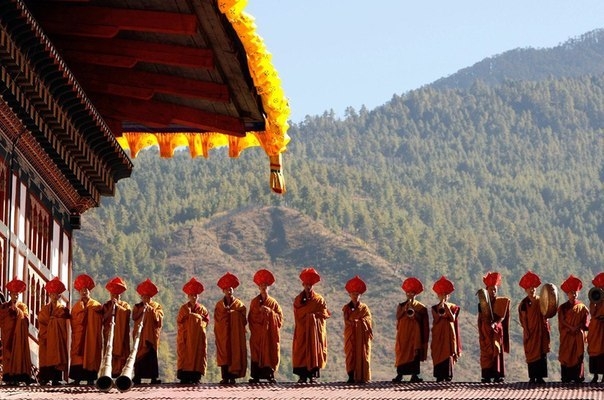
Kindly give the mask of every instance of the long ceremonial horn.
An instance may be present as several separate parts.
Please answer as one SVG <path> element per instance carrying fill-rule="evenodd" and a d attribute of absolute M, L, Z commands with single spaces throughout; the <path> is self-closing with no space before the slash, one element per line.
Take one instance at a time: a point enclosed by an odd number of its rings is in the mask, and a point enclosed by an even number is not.
<path fill-rule="evenodd" d="M 112 358 L 114 334 L 116 313 L 117 304 L 114 304 L 112 314 L 110 329 L 103 356 L 99 373 L 100 376 L 95 383 L 96 388 L 104 392 L 110 391 L 113 386 L 112 371 Z"/>
<path fill-rule="evenodd" d="M 141 321 L 136 332 L 133 347 L 131 351 L 124 367 L 122 371 L 120 376 L 116 378 L 115 385 L 120 392 L 124 392 L 128 391 L 132 388 L 133 384 L 132 378 L 133 378 L 134 367 L 134 363 L 136 359 L 136 355 L 138 351 L 140 340 L 141 333 L 143 328 L 146 309 L 145 308 L 141 317 Z"/>

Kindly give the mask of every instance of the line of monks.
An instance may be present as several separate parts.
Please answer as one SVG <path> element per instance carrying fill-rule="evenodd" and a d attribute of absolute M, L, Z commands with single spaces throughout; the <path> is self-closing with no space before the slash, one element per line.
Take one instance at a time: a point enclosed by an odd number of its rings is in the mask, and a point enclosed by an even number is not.
<path fill-rule="evenodd" d="M 50 300 L 38 313 L 39 331 L 39 371 L 37 379 L 41 385 L 61 385 L 70 380 L 72 384 L 94 384 L 105 361 L 114 379 L 120 375 L 135 352 L 132 383 L 139 385 L 144 378 L 152 384 L 160 383 L 157 353 L 164 315 L 161 305 L 153 300 L 159 289 L 148 278 L 135 288 L 142 301 L 132 306 L 119 298 L 128 288 L 122 277 L 115 277 L 105 285 L 111 297 L 104 305 L 89 296 L 96 283 L 89 275 L 81 274 L 73 282 L 80 297 L 71 310 L 59 299 L 67 287 L 56 277 L 44 285 Z M 248 308 L 233 293 L 240 283 L 235 275 L 227 273 L 216 282 L 225 295 L 214 307 L 214 328 L 217 364 L 221 370 L 221 384 L 233 384 L 247 373 L 246 325 L 249 330 L 250 368 L 250 383 L 273 382 L 280 359 L 280 331 L 283 321 L 281 306 L 267 292 L 276 279 L 270 271 L 261 268 L 252 278 L 260 291 Z M 562 382 L 584 382 L 583 362 L 586 342 L 593 382 L 597 382 L 599 373 L 604 381 L 604 301 L 590 301 L 589 308 L 577 299 L 577 294 L 582 287 L 582 281 L 571 274 L 560 286 L 569 299 L 557 308 L 560 339 L 559 357 Z M 323 297 L 313 289 L 322 277 L 310 266 L 299 273 L 303 289 L 294 299 L 294 328 L 292 358 L 293 373 L 299 376 L 298 383 L 314 383 L 327 362 L 326 321 L 331 315 Z M 427 359 L 430 335 L 428 309 L 415 298 L 425 289 L 419 279 L 409 276 L 401 285 L 407 299 L 397 305 L 395 357 L 396 374 L 392 382 L 401 382 L 406 374 L 412 382 L 420 382 L 420 363 Z M 497 296 L 502 274 L 490 271 L 483 278 L 488 298 L 478 304 L 478 325 L 482 382 L 502 382 L 505 377 L 504 353 L 509 352 L 510 298 Z M 207 344 L 206 331 L 211 318 L 208 309 L 197 301 L 204 288 L 203 284 L 193 277 L 182 287 L 189 300 L 180 307 L 177 318 L 177 378 L 184 384 L 198 384 L 207 367 Z M 33 383 L 28 334 L 28 308 L 17 297 L 27 289 L 24 281 L 15 278 L 6 285 L 10 299 L 0 305 L 0 329 L 3 346 L 3 381 L 10 385 Z M 370 360 L 373 335 L 371 311 L 359 298 L 367 289 L 364 280 L 356 276 L 345 284 L 351 300 L 343 307 L 345 364 L 349 383 L 364 383 L 371 380 Z M 432 285 L 439 302 L 431 307 L 432 323 L 430 348 L 436 382 L 449 381 L 453 378 L 453 367 L 463 352 L 458 322 L 460 307 L 448 300 L 455 289 L 453 283 L 443 276 Z M 548 317 L 541 310 L 537 289 L 541 284 L 540 277 L 529 270 L 518 283 L 528 294 L 517 307 L 523 330 L 523 343 L 530 383 L 542 383 L 547 375 L 547 354 L 550 350 L 550 328 Z M 604 291 L 604 271 L 592 279 L 593 286 Z M 112 357 L 103 354 L 109 346 Z M 131 338 L 139 345 L 131 348 Z M 113 340 L 110 347 L 107 342 L 111 336 Z M 68 338 L 69 330 L 71 334 L 70 349 Z"/>

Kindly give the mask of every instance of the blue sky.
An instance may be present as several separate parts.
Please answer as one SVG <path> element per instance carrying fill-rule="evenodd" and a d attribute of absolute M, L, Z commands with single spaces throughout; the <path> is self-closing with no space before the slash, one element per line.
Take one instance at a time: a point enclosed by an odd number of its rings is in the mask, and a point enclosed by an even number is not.
<path fill-rule="evenodd" d="M 346 0 L 249 0 L 245 10 L 255 18 L 258 32 L 273 55 L 273 63 L 277 70 L 292 110 L 290 119 L 294 122 L 302 122 L 306 115 L 320 115 L 327 110 L 332 110 L 341 118 L 347 106 L 358 110 L 362 105 L 372 109 L 389 101 L 393 94 L 402 94 L 454 73 L 483 59 L 516 48 L 542 48 L 553 47 L 569 39 L 598 28 L 604 28 L 604 0 L 419 0 Z"/>

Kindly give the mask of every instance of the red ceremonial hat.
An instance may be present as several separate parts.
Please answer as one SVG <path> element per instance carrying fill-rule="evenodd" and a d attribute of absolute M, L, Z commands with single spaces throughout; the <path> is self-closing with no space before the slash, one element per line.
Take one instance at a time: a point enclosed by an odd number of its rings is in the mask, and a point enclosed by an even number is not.
<path fill-rule="evenodd" d="M 74 288 L 78 291 L 79 291 L 85 288 L 92 290 L 95 286 L 94 280 L 88 275 L 86 274 L 82 274 L 77 277 L 76 278 L 74 282 Z"/>
<path fill-rule="evenodd" d="M 303 284 L 309 285 L 313 285 L 319 282 L 321 278 L 317 271 L 312 267 L 307 267 L 309 268 L 304 268 L 301 272 L 299 276 Z"/>
<path fill-rule="evenodd" d="M 346 284 L 345 288 L 347 292 L 352 293 L 357 293 L 362 294 L 365 292 L 367 288 L 365 283 L 358 275 L 353 278 L 349 280 Z"/>
<path fill-rule="evenodd" d="M 268 286 L 272 285 L 275 281 L 275 279 L 273 275 L 269 270 L 265 269 L 259 269 L 255 274 L 253 278 L 254 284 L 255 282 L 258 286 L 259 285 L 263 284 Z"/>
<path fill-rule="evenodd" d="M 502 278 L 500 273 L 496 272 L 488 272 L 487 274 L 483 276 L 483 283 L 484 283 L 486 287 L 495 286 L 499 286 L 501 283 Z"/>
<path fill-rule="evenodd" d="M 204 290 L 204 287 L 202 283 L 198 281 L 195 277 L 192 277 L 183 287 L 183 291 L 188 295 L 197 295 L 201 294 Z"/>
<path fill-rule="evenodd" d="M 530 271 L 529 271 L 523 275 L 519 282 L 519 286 L 523 288 L 524 289 L 535 288 L 541 285 L 541 281 L 538 275 Z"/>
<path fill-rule="evenodd" d="M 49 281 L 45 284 L 45 289 L 47 293 L 52 294 L 59 294 L 63 293 L 66 289 L 66 288 L 62 281 L 57 277 L 56 277 Z"/>
<path fill-rule="evenodd" d="M 439 295 L 447 295 L 452 293 L 455 289 L 453 283 L 444 276 L 440 276 L 442 277 L 434 283 L 433 287 L 433 291 Z"/>
<path fill-rule="evenodd" d="M 597 275 L 596 275 L 592 281 L 593 285 L 596 287 L 600 287 L 600 288 L 604 287 L 604 272 L 602 272 Z"/>
<path fill-rule="evenodd" d="M 146 279 L 146 280 L 139 284 L 136 289 L 137 293 L 142 296 L 147 296 L 151 297 L 155 296 L 158 292 L 158 288 L 157 287 L 150 279 Z"/>
<path fill-rule="evenodd" d="M 25 291 L 26 289 L 26 283 L 16 277 L 14 277 L 11 281 L 6 284 L 6 289 L 10 292 L 17 293 L 21 293 Z"/>
<path fill-rule="evenodd" d="M 220 278 L 217 283 L 217 286 L 223 290 L 228 288 L 232 288 L 234 289 L 238 287 L 240 283 L 237 277 L 229 272 L 228 272 Z"/>
<path fill-rule="evenodd" d="M 580 279 L 576 277 L 571 274 L 566 280 L 562 283 L 561 288 L 565 293 L 567 293 L 571 291 L 577 291 L 581 289 L 582 287 L 582 283 Z"/>
<path fill-rule="evenodd" d="M 115 277 L 109 281 L 106 285 L 105 288 L 112 294 L 118 295 L 121 294 L 127 290 L 127 286 L 125 282 L 122 278 L 118 277 Z"/>
<path fill-rule="evenodd" d="M 415 293 L 416 295 L 422 292 L 423 291 L 423 287 L 422 283 L 418 279 L 414 277 L 410 277 L 410 278 L 405 279 L 402 285 L 402 287 L 403 291 Z"/>

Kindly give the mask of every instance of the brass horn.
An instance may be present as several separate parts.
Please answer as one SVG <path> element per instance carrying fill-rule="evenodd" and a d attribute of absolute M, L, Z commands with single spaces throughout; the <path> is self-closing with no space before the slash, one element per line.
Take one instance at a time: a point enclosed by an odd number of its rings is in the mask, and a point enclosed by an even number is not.
<path fill-rule="evenodd" d="M 589 290 L 588 295 L 589 300 L 594 303 L 599 303 L 603 301 L 604 299 L 604 289 L 603 289 L 599 287 L 594 287 Z"/>
<path fill-rule="evenodd" d="M 101 367 L 99 371 L 99 377 L 95 383 L 96 388 L 104 392 L 110 391 L 114 383 L 112 377 L 112 358 L 114 334 L 116 313 L 116 305 L 113 306 L 112 316 L 109 333 L 105 347 L 105 350 L 102 358 Z"/>
<path fill-rule="evenodd" d="M 140 341 L 140 337 L 142 332 L 146 310 L 146 307 L 143 312 L 141 317 L 141 321 L 139 325 L 135 335 L 133 347 L 125 364 L 122 370 L 121 375 L 116 378 L 115 383 L 116 388 L 121 392 L 125 392 L 130 390 L 133 386 L 133 382 L 132 380 L 134 372 L 134 365 L 136 358 Z"/>
<path fill-rule="evenodd" d="M 409 318 L 413 318 L 415 313 L 415 312 L 414 308 L 411 307 L 407 308 L 406 313 L 406 314 Z"/>

